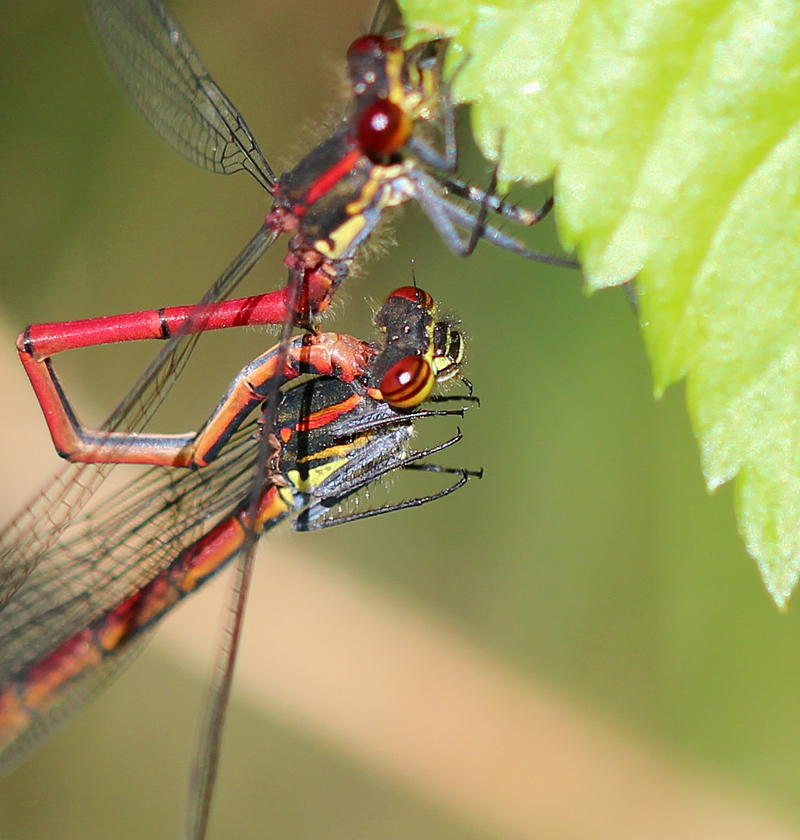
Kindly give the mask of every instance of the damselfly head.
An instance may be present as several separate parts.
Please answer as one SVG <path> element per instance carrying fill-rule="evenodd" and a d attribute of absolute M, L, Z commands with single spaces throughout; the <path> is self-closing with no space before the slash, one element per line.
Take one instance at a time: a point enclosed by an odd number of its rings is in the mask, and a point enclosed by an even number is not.
<path fill-rule="evenodd" d="M 453 320 L 437 319 L 437 307 L 433 298 L 425 291 L 415 286 L 406 286 L 395 290 L 376 314 L 375 323 L 384 336 L 384 347 L 371 362 L 369 372 L 371 382 L 378 386 L 386 402 L 395 409 L 406 410 L 415 408 L 430 396 L 435 384 L 451 379 L 459 374 L 465 358 L 463 337 Z"/>
<path fill-rule="evenodd" d="M 408 53 L 403 48 L 401 36 L 386 37 L 375 33 L 357 38 L 350 46 L 347 56 L 347 71 L 355 101 L 354 119 L 358 144 L 364 153 L 375 163 L 387 163 L 396 159 L 402 149 L 411 140 L 416 120 L 428 118 L 435 94 L 431 71 L 417 66 L 418 50 Z"/>

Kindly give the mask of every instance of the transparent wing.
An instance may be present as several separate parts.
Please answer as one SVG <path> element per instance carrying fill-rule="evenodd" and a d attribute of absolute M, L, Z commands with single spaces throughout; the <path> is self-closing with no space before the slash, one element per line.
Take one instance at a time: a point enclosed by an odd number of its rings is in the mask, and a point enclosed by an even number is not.
<path fill-rule="evenodd" d="M 236 432 L 220 456 L 203 470 L 192 471 L 158 467 L 147 469 L 125 487 L 64 527 L 60 541 L 41 556 L 24 584 L 0 614 L 0 771 L 5 772 L 47 733 L 130 663 L 146 636 L 125 637 L 128 612 L 142 609 L 147 623 L 161 619 L 181 595 L 187 571 L 210 561 L 201 538 L 215 528 L 212 544 L 229 547 L 213 556 L 216 570 L 247 547 L 239 541 L 223 539 L 235 513 L 246 509 L 259 447 L 253 436 L 261 420 L 252 420 Z M 307 488 L 294 494 L 294 526 L 303 530 L 327 526 L 427 503 L 452 492 L 468 480 L 469 472 L 424 465 L 425 470 L 460 474 L 460 481 L 432 495 L 370 509 L 361 508 L 358 492 L 394 470 L 415 465 L 421 457 L 450 447 L 461 434 L 418 453 L 406 447 L 413 432 L 413 418 L 453 413 L 425 412 L 398 417 L 384 403 L 372 408 L 367 400 L 367 417 L 356 415 L 352 425 L 342 416 L 320 437 L 313 431 L 297 445 L 304 458 L 289 454 L 283 467 Z M 301 385 L 305 390 L 284 418 L 294 427 L 308 414 L 313 389 L 323 394 L 323 404 L 342 405 L 341 381 L 325 378 Z M 304 462 L 329 461 L 335 449 L 336 471 L 345 470 L 345 479 L 326 491 L 327 477 L 320 482 L 313 470 L 303 479 Z M 207 815 L 214 766 L 201 751 L 199 794 L 193 801 L 200 816 Z M 280 505 L 268 528 L 289 511 Z M 361 431 L 367 419 L 372 433 L 365 439 Z M 225 676 L 231 676 L 231 656 L 227 654 Z M 212 706 L 212 711 L 222 713 L 225 704 Z M 220 722 L 211 729 L 218 736 Z M 209 742 L 218 748 L 218 737 Z"/>
<path fill-rule="evenodd" d="M 139 654 L 150 637 L 151 633 L 145 633 L 117 650 L 95 667 L 88 669 L 71 683 L 69 689 L 43 711 L 35 716 L 24 729 L 0 754 L 0 776 L 9 772 L 26 757 L 29 752 L 42 740 L 49 735 L 76 710 L 109 685 L 112 680 L 122 673 Z"/>
<path fill-rule="evenodd" d="M 0 609 L 13 596 L 36 564 L 58 540 L 62 532 L 80 512 L 111 470 L 114 465 L 68 464 L 57 473 L 46 488 L 25 507 L 17 515 L 0 533 Z M 134 432 L 140 431 L 165 399 L 171 387 L 185 366 L 200 335 L 179 335 L 167 342 L 144 373 L 115 410 L 104 426 L 109 431 L 124 429 Z M 259 260 L 275 239 L 274 234 L 263 225 L 198 304 L 198 312 L 206 305 L 226 298 Z"/>
<path fill-rule="evenodd" d="M 246 170 L 271 194 L 275 177 L 240 113 L 209 75 L 191 44 L 177 22 L 159 0 L 86 0 L 87 8 L 109 62 L 123 88 L 156 132 L 176 151 L 192 163 L 213 172 L 225 174 Z"/>
<path fill-rule="evenodd" d="M 41 556 L 22 587 L 0 614 L 0 686 L 12 679 L 144 585 L 166 567 L 185 549 L 232 511 L 236 504 L 247 497 L 258 447 L 254 441 L 255 420 L 239 429 L 220 457 L 202 470 L 193 471 L 156 467 L 147 469 L 127 486 L 70 523 L 62 532 L 61 540 Z"/>
<path fill-rule="evenodd" d="M 163 571 L 210 528 L 230 514 L 236 504 L 248 493 L 257 447 L 251 439 L 256 427 L 253 421 L 237 432 L 222 457 L 200 472 L 178 471 L 160 467 L 150 468 L 116 494 L 64 528 L 61 541 L 40 558 L 24 584 L 0 614 L 0 689 L 39 670 L 46 689 L 50 679 L 59 681 L 67 677 L 69 683 L 55 692 L 40 709 L 34 699 L 27 699 L 29 719 L 18 733 L 0 732 L 0 774 L 8 771 L 57 725 L 128 666 L 150 636 L 148 632 L 98 656 L 68 658 L 61 663 L 52 657 L 64 642 L 86 632 L 86 628 Z M 13 726 L 13 718 L 4 722 Z"/>

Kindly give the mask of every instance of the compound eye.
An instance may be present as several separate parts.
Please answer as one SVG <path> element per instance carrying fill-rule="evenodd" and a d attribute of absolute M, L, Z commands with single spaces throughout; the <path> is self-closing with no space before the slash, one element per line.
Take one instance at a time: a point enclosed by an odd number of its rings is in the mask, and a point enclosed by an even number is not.
<path fill-rule="evenodd" d="M 430 364 L 423 358 L 419 356 L 408 356 L 393 365 L 384 376 L 381 382 L 380 389 L 386 402 L 393 407 L 399 409 L 407 409 L 416 407 L 427 398 L 431 391 L 435 382 L 434 372 Z"/>
<path fill-rule="evenodd" d="M 365 154 L 372 159 L 387 158 L 400 149 L 410 138 L 413 126 L 411 118 L 397 105 L 386 99 L 377 99 L 364 109 L 358 124 L 358 141 Z"/>
<path fill-rule="evenodd" d="M 386 39 L 378 35 L 372 34 L 359 37 L 352 42 L 348 49 L 347 54 L 348 58 L 358 55 L 367 55 L 371 54 L 377 57 L 382 56 L 389 48 L 389 43 Z"/>

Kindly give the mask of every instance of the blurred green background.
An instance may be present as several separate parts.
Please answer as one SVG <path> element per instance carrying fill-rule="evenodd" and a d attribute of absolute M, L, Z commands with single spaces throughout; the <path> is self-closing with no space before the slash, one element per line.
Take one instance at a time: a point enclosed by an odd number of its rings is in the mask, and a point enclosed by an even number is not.
<path fill-rule="evenodd" d="M 348 282 L 328 327 L 370 336 L 368 298 L 379 302 L 390 289 L 409 282 L 413 258 L 418 282 L 459 316 L 470 338 L 468 375 L 483 403 L 463 421 L 465 440 L 447 454 L 448 463 L 485 468 L 485 478 L 438 505 L 298 538 L 305 553 L 333 556 L 342 567 L 453 622 L 476 646 L 523 674 L 553 682 L 597 715 L 747 787 L 797 825 L 800 814 L 800 619 L 795 609 L 778 616 L 736 534 L 731 488 L 707 496 L 679 387 L 656 405 L 634 316 L 619 289 L 586 298 L 576 273 L 527 263 L 483 244 L 469 261 L 453 257 L 416 208 L 409 208 L 391 229 L 400 244 Z M 117 92 L 89 34 L 78 0 L 41 0 L 5 8 L 0 40 L 0 186 L 4 206 L 0 282 L 5 320 L 12 326 L 193 302 L 254 232 L 270 202 L 246 174 L 223 179 L 190 167 L 162 144 Z M 194 726 L 204 687 L 155 654 L 146 654 L 120 681 L 0 786 L 0 839 L 174 837 L 177 833 Z M 234 703 L 211 837 L 474 838 L 487 836 L 464 821 L 279 721 Z M 276 171 L 288 166 L 323 136 L 338 108 L 343 51 L 370 21 L 370 2 L 185 1 L 171 4 L 214 77 L 242 111 Z M 265 346 L 264 333 L 210 337 L 160 418 L 164 431 L 195 427 L 210 411 L 233 373 Z M 74 354 L 58 362 L 88 421 L 98 421 L 130 384 L 153 348 L 129 347 Z M 276 288 L 284 279 L 281 242 L 255 272 L 247 291 Z M 558 249 L 550 222 L 528 239 L 543 250 Z M 476 154 L 464 155 L 463 174 L 484 180 L 488 170 Z M 548 195 L 540 188 L 514 193 L 532 207 Z"/>

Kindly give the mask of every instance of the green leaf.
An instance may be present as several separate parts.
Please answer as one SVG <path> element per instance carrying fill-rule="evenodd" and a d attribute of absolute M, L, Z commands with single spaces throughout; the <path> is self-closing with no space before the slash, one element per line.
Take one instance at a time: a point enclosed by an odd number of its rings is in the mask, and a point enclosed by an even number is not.
<path fill-rule="evenodd" d="M 641 324 L 658 396 L 672 383 L 686 376 L 688 409 L 700 446 L 703 472 L 709 489 L 736 478 L 740 529 L 774 600 L 783 607 L 800 576 L 800 292 L 795 265 L 800 241 L 800 4 L 796 0 L 495 0 L 401 0 L 410 30 L 450 35 L 454 52 L 470 56 L 455 77 L 455 97 L 471 104 L 474 136 L 491 159 L 503 131 L 502 177 L 538 181 L 554 176 L 558 227 L 564 246 L 579 253 L 591 289 L 618 284 L 637 276 Z"/>

